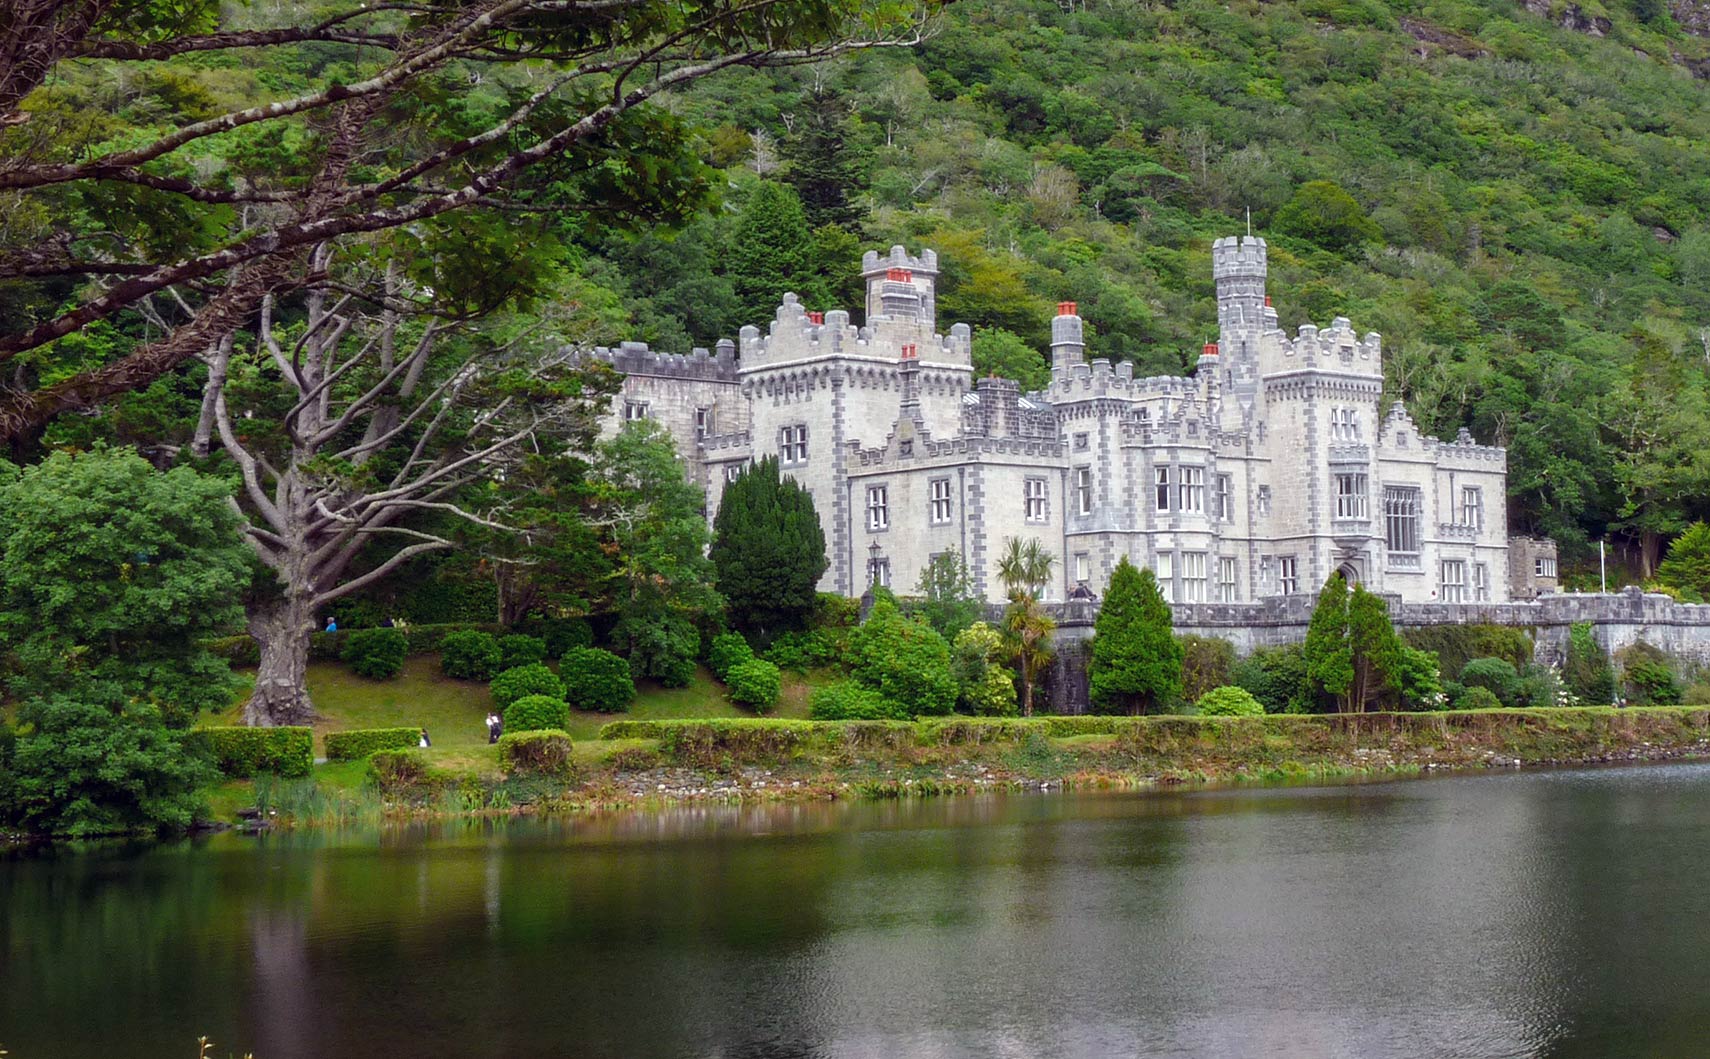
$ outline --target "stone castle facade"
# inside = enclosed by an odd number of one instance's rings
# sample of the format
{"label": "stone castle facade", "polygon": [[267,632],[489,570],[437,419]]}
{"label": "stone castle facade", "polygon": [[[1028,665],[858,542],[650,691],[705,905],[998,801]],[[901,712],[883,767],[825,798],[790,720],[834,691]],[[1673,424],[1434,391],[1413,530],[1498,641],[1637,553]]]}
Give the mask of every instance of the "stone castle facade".
{"label": "stone castle facade", "polygon": [[1172,603],[1255,603],[1276,597],[1309,596],[1335,571],[1405,603],[1499,604],[1556,590],[1554,542],[1507,537],[1504,449],[1479,444],[1464,431],[1450,442],[1423,435],[1399,402],[1384,409],[1381,339],[1356,333],[1345,318],[1284,333],[1266,294],[1267,250],[1262,238],[1217,239],[1212,249],[1219,322],[1218,341],[1206,344],[1191,377],[1135,377],[1131,365],[1088,359],[1075,303],[1061,302],[1052,325],[1050,386],[1025,395],[1008,379],[974,379],[968,325],[937,331],[935,252],[865,254],[866,324],[857,328],[844,310],[810,311],[787,293],[764,332],[753,325],[711,351],[664,355],[632,343],[596,352],[626,376],[607,428],[649,417],[669,430],[715,514],[724,485],[752,461],[771,455],[814,496],[829,548],[824,590],[858,596],[875,580],[907,594],[932,555],[954,549],[967,559],[980,593],[993,603],[1003,599],[996,564],[1007,538],[1037,538],[1059,558],[1047,600],[1099,598],[1119,558],[1153,569]]}

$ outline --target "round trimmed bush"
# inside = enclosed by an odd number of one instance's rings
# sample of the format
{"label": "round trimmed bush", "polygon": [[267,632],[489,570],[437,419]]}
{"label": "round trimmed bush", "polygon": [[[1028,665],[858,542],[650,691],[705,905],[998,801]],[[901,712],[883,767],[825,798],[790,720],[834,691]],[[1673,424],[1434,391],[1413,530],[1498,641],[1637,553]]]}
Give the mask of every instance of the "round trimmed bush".
{"label": "round trimmed bush", "polygon": [[781,672],[777,666],[763,659],[754,658],[732,666],[727,675],[728,694],[732,701],[751,707],[757,713],[764,714],[775,708],[781,693]]}
{"label": "round trimmed bush", "polygon": [[1234,686],[1220,686],[1205,692],[1196,703],[1197,712],[1204,716],[1263,716],[1265,712],[1263,705],[1245,688]]}
{"label": "round trimmed bush", "polygon": [[547,656],[546,642],[538,637],[522,634],[510,634],[499,638],[496,642],[501,658],[500,669],[507,669],[544,661]]}
{"label": "round trimmed bush", "polygon": [[542,662],[501,671],[489,684],[494,705],[502,711],[522,697],[534,695],[542,695],[563,700],[565,696],[565,684]]}
{"label": "round trimmed bush", "polygon": [[503,711],[503,721],[506,732],[536,731],[550,729],[564,729],[568,722],[569,710],[565,700],[549,695],[536,694],[524,696],[510,703]]}
{"label": "round trimmed bush", "polygon": [[571,650],[563,656],[560,667],[567,699],[574,708],[602,712],[620,712],[626,710],[636,691],[628,663],[617,655],[602,649],[585,647]]}
{"label": "round trimmed bush", "polygon": [[562,730],[546,729],[507,734],[500,738],[498,748],[501,765],[507,773],[533,773],[545,775],[561,775],[570,771],[573,744],[570,736]]}
{"label": "round trimmed bush", "polygon": [[440,644],[440,667],[443,674],[456,679],[489,681],[502,670],[509,667],[501,664],[503,657],[498,639],[490,633],[477,630],[463,630],[445,635]]}
{"label": "round trimmed bush", "polygon": [[1497,709],[1503,705],[1491,689],[1481,686],[1468,686],[1453,703],[1453,709],[1461,710]]}
{"label": "round trimmed bush", "polygon": [[1520,676],[1515,666],[1507,660],[1493,657],[1475,658],[1465,664],[1459,676],[1459,683],[1471,688],[1476,687],[1488,689],[1504,705],[1510,705],[1516,702],[1520,691]]}
{"label": "round trimmed bush", "polygon": [[899,704],[888,701],[879,691],[853,681],[841,681],[814,689],[810,698],[810,718],[818,720],[911,720],[909,712]]}
{"label": "round trimmed bush", "polygon": [[340,656],[357,675],[376,680],[385,680],[396,676],[401,670],[409,649],[408,639],[403,632],[393,628],[375,628],[353,631],[346,640]]}
{"label": "round trimmed bush", "polygon": [[726,681],[729,670],[735,665],[756,658],[751,646],[743,636],[734,632],[727,632],[713,638],[708,653],[708,666],[720,681]]}

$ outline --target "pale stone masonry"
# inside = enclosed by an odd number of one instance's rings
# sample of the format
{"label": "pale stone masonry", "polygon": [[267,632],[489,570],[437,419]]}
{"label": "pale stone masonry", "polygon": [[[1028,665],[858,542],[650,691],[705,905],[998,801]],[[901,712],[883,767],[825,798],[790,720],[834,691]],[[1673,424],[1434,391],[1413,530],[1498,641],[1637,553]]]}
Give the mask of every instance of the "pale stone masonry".
{"label": "pale stone masonry", "polygon": [[715,514],[724,484],[754,460],[771,454],[813,494],[829,545],[825,590],[859,596],[874,578],[908,593],[932,555],[954,549],[967,557],[980,592],[991,602],[1003,598],[995,564],[1007,538],[1039,538],[1060,560],[1047,599],[1099,597],[1120,556],[1153,569],[1175,604],[1240,603],[1311,594],[1337,570],[1402,603],[1493,604],[1555,590],[1554,542],[1507,538],[1504,449],[1479,444],[1464,431],[1450,442],[1424,436],[1399,403],[1383,408],[1382,344],[1377,333],[1356,334],[1346,318],[1285,333],[1266,294],[1267,250],[1262,238],[1218,239],[1211,248],[1220,328],[1188,377],[1135,377],[1130,364],[1088,359],[1075,303],[1061,302],[1052,325],[1050,386],[1025,395],[1007,379],[973,379],[968,326],[937,332],[935,252],[865,254],[866,325],[854,326],[845,310],[813,311],[787,293],[764,331],[751,325],[710,353],[658,354],[636,343],[597,352],[627,376],[608,429],[628,418],[654,418],[671,433]]}

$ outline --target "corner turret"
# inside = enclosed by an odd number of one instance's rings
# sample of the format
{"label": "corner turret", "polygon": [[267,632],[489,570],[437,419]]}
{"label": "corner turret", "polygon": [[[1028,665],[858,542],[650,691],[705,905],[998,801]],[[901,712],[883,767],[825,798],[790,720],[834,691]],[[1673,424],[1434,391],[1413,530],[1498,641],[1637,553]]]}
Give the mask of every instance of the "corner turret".
{"label": "corner turret", "polygon": [[1263,330],[1266,322],[1266,283],[1268,271],[1267,246],[1262,238],[1254,236],[1220,238],[1214,241],[1212,249],[1213,271],[1217,300],[1219,324],[1222,341],[1228,343],[1239,333],[1253,333]]}
{"label": "corner turret", "polygon": [[938,274],[936,252],[925,248],[917,258],[909,255],[904,247],[897,245],[884,258],[872,250],[863,255],[862,271],[867,293],[866,304],[867,324],[870,328],[877,318],[904,319],[922,321],[930,328],[936,323],[935,285]]}

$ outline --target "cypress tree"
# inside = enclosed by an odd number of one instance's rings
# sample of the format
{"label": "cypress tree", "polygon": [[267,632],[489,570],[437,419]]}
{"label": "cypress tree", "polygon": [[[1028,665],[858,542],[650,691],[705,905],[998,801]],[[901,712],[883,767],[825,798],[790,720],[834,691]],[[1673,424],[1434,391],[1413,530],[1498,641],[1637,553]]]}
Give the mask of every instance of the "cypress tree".
{"label": "cypress tree", "polygon": [[784,152],[791,163],[787,178],[801,197],[809,225],[817,228],[828,224],[855,229],[867,211],[850,201],[850,195],[866,189],[867,159],[858,147],[851,143],[853,131],[848,104],[840,95],[823,86],[809,90],[799,115],[798,132],[784,143]]}
{"label": "cypress tree", "polygon": [[792,479],[781,478],[777,458],[769,455],[726,486],[714,526],[714,534],[709,556],[715,566],[717,590],[727,599],[731,624],[764,640],[783,630],[804,627],[814,607],[818,581],[827,568],[825,538],[810,494]]}
{"label": "cypress tree", "polygon": [[742,319],[765,330],[785,292],[795,292],[805,307],[822,306],[828,299],[818,265],[816,247],[801,204],[792,188],[766,181],[754,189],[740,211],[727,258],[727,272],[743,313]]}
{"label": "cypress tree", "polygon": [[1328,580],[1321,591],[1310,621],[1303,650],[1308,676],[1316,688],[1337,698],[1341,708],[1346,709],[1347,697],[1354,680],[1353,662],[1349,646],[1349,605],[1347,584],[1338,573]]}
{"label": "cypress tree", "polygon": [[1115,568],[1095,625],[1089,666],[1090,694],[1093,705],[1102,712],[1152,713],[1181,694],[1183,648],[1173,634],[1172,617],[1151,570],[1137,570],[1124,556]]}
{"label": "cypress tree", "polygon": [[1348,694],[1348,709],[1363,713],[1386,686],[1400,691],[1397,680],[1402,646],[1394,630],[1387,605],[1382,598],[1367,591],[1362,584],[1356,584],[1348,604],[1348,652],[1352,677]]}

